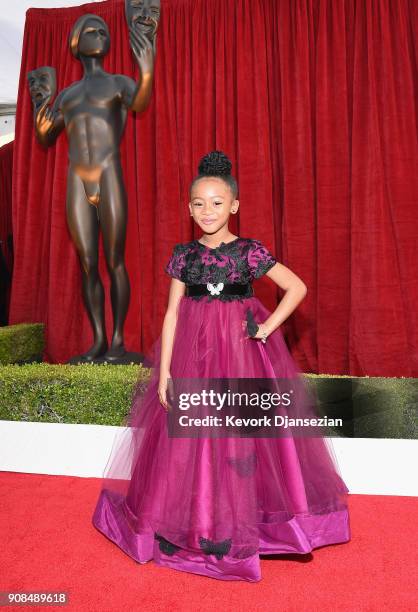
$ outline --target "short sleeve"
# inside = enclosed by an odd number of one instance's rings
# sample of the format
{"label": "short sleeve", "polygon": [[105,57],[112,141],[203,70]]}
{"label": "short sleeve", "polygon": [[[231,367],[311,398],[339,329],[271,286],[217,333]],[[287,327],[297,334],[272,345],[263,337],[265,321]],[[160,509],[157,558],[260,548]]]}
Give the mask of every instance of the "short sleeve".
{"label": "short sleeve", "polygon": [[176,244],[174,247],[173,252],[165,268],[165,270],[170,276],[179,280],[182,280],[181,275],[183,269],[185,265],[185,252],[184,245],[180,244]]}
{"label": "short sleeve", "polygon": [[248,264],[252,277],[256,279],[263,275],[278,262],[276,259],[260,241],[256,240],[252,240],[249,248],[247,257],[248,259]]}

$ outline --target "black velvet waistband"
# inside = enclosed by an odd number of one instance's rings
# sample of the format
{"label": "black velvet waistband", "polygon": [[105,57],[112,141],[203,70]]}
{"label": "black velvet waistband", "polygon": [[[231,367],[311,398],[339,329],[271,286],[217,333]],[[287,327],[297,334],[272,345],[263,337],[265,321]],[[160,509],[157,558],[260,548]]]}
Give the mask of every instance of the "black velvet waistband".
{"label": "black velvet waistband", "polygon": [[249,283],[244,284],[236,283],[212,283],[203,284],[186,285],[186,296],[192,296],[209,295],[216,296],[225,295],[241,297],[243,296],[250,297],[253,295],[252,285]]}

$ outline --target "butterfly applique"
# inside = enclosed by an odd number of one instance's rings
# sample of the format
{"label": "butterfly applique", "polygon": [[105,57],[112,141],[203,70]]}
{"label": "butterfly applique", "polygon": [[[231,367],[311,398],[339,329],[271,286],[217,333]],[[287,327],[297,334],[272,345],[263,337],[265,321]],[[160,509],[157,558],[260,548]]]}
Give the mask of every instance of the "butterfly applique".
{"label": "butterfly applique", "polygon": [[252,476],[255,472],[257,467],[257,457],[255,452],[246,457],[240,458],[228,457],[227,462],[230,466],[234,468],[238,475],[242,477]]}
{"label": "butterfly applique", "polygon": [[254,318],[252,311],[248,308],[246,312],[247,331],[249,336],[251,337],[255,337],[259,328],[259,327]]}
{"label": "butterfly applique", "polygon": [[168,555],[172,555],[179,550],[180,550],[181,547],[175,545],[170,542],[156,532],[155,531],[154,538],[159,541],[159,547],[162,552]]}
{"label": "butterfly applique", "polygon": [[210,283],[208,283],[206,284],[208,290],[211,294],[212,295],[219,295],[221,291],[222,291],[224,287],[224,283],[221,282],[215,285]]}
{"label": "butterfly applique", "polygon": [[232,539],[227,539],[219,542],[215,542],[209,539],[199,537],[199,543],[201,548],[206,555],[214,554],[218,560],[221,560],[224,555],[228,553],[231,547]]}

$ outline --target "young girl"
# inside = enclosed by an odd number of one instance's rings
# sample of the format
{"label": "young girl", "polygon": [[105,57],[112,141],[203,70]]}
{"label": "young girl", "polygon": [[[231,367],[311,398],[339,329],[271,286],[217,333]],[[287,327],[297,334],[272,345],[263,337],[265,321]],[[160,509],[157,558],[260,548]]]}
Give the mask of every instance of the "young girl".
{"label": "young girl", "polygon": [[[235,236],[229,229],[229,216],[238,212],[237,185],[231,174],[231,162],[222,152],[214,151],[203,158],[190,190],[190,213],[203,233],[199,239],[176,245],[166,270],[172,278],[168,306],[161,335],[154,346],[152,375],[145,393],[137,384],[125,429],[106,468],[103,486],[93,517],[93,525],[137,561],[142,564],[152,559],[160,565],[224,580],[260,581],[260,554],[307,553],[320,546],[349,541],[350,535],[347,496],[348,490],[339,473],[330,443],[320,435],[269,437],[172,437],[168,435],[167,421],[172,409],[167,381],[186,379],[290,379],[294,388],[294,404],[289,416],[312,416],[303,381],[283,339],[280,327],[305,296],[307,289],[301,279],[277,261],[259,240]],[[286,292],[272,314],[254,295],[251,281],[265,274]]]}

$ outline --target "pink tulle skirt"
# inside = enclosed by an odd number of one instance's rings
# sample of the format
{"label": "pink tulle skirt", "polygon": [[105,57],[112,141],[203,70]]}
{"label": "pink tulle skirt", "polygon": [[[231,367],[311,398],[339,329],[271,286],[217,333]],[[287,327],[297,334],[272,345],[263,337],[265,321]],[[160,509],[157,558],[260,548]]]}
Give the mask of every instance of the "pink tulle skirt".
{"label": "pink tulle skirt", "polygon": [[[349,541],[350,532],[347,498],[348,490],[340,475],[330,440],[320,434],[312,436],[188,438],[168,437],[167,415],[157,396],[161,342],[161,336],[154,345],[150,356],[153,366],[147,388],[136,385],[129,414],[123,429],[117,436],[103,476],[102,488],[93,516],[93,525],[137,562],[144,563],[152,559],[160,565],[224,580],[244,580],[253,582],[261,580],[260,554],[308,553],[316,547]],[[313,416],[312,400],[306,384],[287,348],[280,327],[270,335],[266,344],[248,337],[243,323],[250,307],[257,322],[263,321],[271,314],[256,297],[228,302],[183,297],[180,302],[170,370],[172,378],[290,378],[295,387],[297,400],[291,416]]]}

